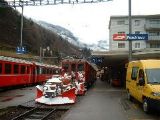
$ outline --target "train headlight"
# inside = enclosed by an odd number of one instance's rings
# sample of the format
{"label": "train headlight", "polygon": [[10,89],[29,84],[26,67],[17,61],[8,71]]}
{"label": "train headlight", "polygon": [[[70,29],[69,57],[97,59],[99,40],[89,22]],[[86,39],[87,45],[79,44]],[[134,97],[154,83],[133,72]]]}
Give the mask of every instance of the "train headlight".
{"label": "train headlight", "polygon": [[46,86],[43,87],[44,90],[48,90],[48,87]]}

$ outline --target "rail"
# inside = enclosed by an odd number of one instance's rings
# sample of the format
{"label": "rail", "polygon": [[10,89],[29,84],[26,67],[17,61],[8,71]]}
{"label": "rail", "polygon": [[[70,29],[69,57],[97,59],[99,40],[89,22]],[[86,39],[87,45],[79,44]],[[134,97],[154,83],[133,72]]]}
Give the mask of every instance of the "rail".
{"label": "rail", "polygon": [[52,113],[56,111],[55,107],[54,109],[49,109],[37,108],[33,108],[30,110],[26,111],[26,112],[19,115],[12,119],[13,120],[26,120],[24,119],[31,120],[35,119],[42,120],[46,120]]}

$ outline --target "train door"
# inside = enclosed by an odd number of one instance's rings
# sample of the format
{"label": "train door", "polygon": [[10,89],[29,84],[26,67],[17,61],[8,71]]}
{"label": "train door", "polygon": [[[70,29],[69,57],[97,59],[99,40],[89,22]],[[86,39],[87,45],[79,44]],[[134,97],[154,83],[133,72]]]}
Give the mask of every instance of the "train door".
{"label": "train door", "polygon": [[28,69],[25,71],[27,71],[29,82],[30,83],[32,84],[32,75],[31,77],[32,73],[31,75],[32,66],[30,65],[28,65],[26,69]]}
{"label": "train door", "polygon": [[36,83],[37,79],[37,71],[36,73],[37,68],[36,65],[33,65],[32,70],[32,83]]}
{"label": "train door", "polygon": [[78,78],[78,76],[76,68],[76,62],[72,62],[71,65],[71,70],[72,82],[76,79]]}

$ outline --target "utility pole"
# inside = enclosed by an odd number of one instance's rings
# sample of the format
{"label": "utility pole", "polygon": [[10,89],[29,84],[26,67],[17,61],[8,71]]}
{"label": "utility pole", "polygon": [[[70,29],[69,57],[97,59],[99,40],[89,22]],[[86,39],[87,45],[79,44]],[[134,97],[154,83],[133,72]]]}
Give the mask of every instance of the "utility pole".
{"label": "utility pole", "polygon": [[20,34],[21,32],[20,37],[20,46],[22,49],[23,43],[22,44],[23,36],[23,8],[24,6],[23,5],[21,6],[22,8],[21,21],[21,27],[20,31],[21,29]]}
{"label": "utility pole", "polygon": [[[129,13],[129,19],[128,17],[129,21],[129,34],[132,34],[132,25],[131,12],[131,0],[129,0],[129,9],[128,7]],[[132,59],[132,40],[129,40],[129,59],[127,60],[131,61]]]}

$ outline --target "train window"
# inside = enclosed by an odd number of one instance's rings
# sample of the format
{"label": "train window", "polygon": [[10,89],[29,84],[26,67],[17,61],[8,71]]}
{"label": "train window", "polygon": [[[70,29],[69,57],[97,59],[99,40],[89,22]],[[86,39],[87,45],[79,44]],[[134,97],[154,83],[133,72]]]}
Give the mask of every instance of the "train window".
{"label": "train window", "polygon": [[50,67],[50,73],[48,74],[52,74],[52,69]]}
{"label": "train window", "polygon": [[47,71],[46,74],[49,74],[49,69],[45,70]]}
{"label": "train window", "polygon": [[46,74],[46,69],[44,68],[42,68],[42,74]]}
{"label": "train window", "polygon": [[22,64],[21,68],[21,72],[19,73],[24,74],[25,74],[26,66],[23,66]]}
{"label": "train window", "polygon": [[76,64],[72,64],[71,66],[71,70],[75,72],[76,72]]}
{"label": "train window", "polygon": [[45,68],[45,74],[47,74],[47,68]]}
{"label": "train window", "polygon": [[0,63],[0,74],[2,74],[2,63]]}
{"label": "train window", "polygon": [[19,65],[18,64],[14,64],[14,74],[18,74],[19,72]]}
{"label": "train window", "polygon": [[37,66],[37,74],[40,74],[40,67]]}
{"label": "train window", "polygon": [[8,63],[6,63],[5,66],[5,74],[11,74],[12,65]]}
{"label": "train window", "polygon": [[64,73],[65,72],[69,72],[69,64],[63,64]]}
{"label": "train window", "polygon": [[43,68],[41,66],[39,69],[39,74],[43,74],[42,73]]}
{"label": "train window", "polygon": [[60,74],[61,72],[61,70],[57,68],[56,68],[54,69],[53,70],[53,74]]}
{"label": "train window", "polygon": [[78,71],[84,71],[84,64],[78,64],[78,69],[77,67]]}
{"label": "train window", "polygon": [[31,73],[30,72],[30,67],[28,65],[26,69],[27,69],[27,74]]}

